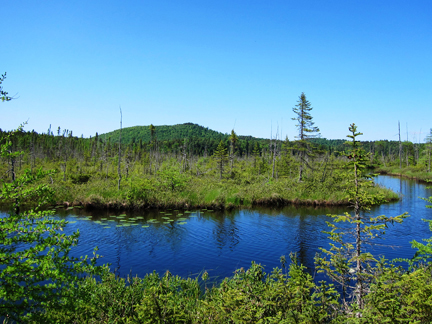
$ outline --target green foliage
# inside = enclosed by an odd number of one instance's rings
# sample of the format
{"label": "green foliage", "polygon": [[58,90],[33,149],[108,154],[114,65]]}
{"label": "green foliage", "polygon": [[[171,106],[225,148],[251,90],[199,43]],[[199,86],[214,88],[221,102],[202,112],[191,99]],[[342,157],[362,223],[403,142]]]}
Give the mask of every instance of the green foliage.
{"label": "green foliage", "polygon": [[293,108],[293,112],[298,116],[291,119],[296,121],[299,123],[295,126],[298,128],[299,134],[297,137],[300,141],[305,140],[308,138],[316,137],[318,135],[313,135],[313,133],[318,133],[320,128],[313,126],[314,124],[312,116],[309,114],[312,109],[310,102],[306,98],[305,94],[303,92],[299,97],[298,104]]}
{"label": "green foliage", "polygon": [[234,128],[231,132],[231,134],[228,139],[229,139],[229,140],[232,144],[234,147],[239,139],[237,135],[234,130]]}
{"label": "green foliage", "polygon": [[1,85],[6,78],[6,71],[0,78],[0,97],[3,103],[5,101],[9,101],[12,99],[9,95],[8,97],[8,92],[7,92],[3,90],[3,86]]}
{"label": "green foliage", "polygon": [[[212,156],[200,156],[189,154],[189,148],[181,148],[181,154],[161,153],[157,148],[150,153],[138,145],[123,147],[121,166],[122,175],[127,175],[127,181],[123,181],[121,190],[117,191],[118,147],[113,147],[108,138],[105,143],[99,134],[98,142],[92,138],[92,143],[72,137],[40,135],[30,132],[21,132],[14,135],[13,148],[26,148],[25,154],[17,160],[23,169],[16,169],[17,176],[23,174],[24,169],[54,169],[60,171],[49,176],[50,187],[54,190],[54,198],[57,203],[65,203],[114,208],[168,207],[189,208],[193,206],[220,208],[231,206],[251,206],[257,204],[267,205],[304,204],[330,205],[337,204],[346,204],[345,187],[346,172],[343,168],[344,158],[331,155],[309,162],[312,167],[305,169],[303,183],[294,182],[298,168],[294,150],[290,146],[278,156],[275,164],[276,172],[275,178],[269,181],[272,159],[266,146],[255,145],[257,155],[238,157],[231,174],[220,181],[220,167]],[[383,199],[375,203],[399,199],[397,195],[380,187],[370,187],[370,191],[382,193]],[[174,182],[174,190],[168,179],[163,177],[164,169],[174,170],[173,175],[186,178],[178,183]],[[0,160],[0,176],[6,176],[10,161],[4,158]],[[219,192],[217,199],[207,202],[205,196],[213,190]],[[91,176],[84,184],[74,179],[80,174]],[[223,164],[223,172],[227,169],[227,160]],[[241,152],[238,144],[236,152]],[[182,151],[188,152],[186,158]]]}
{"label": "green foliage", "polygon": [[[151,141],[155,136],[157,134],[158,141],[163,141],[177,139],[182,140],[186,138],[196,137],[221,140],[220,139],[225,135],[223,134],[195,124],[188,123],[169,126],[164,125],[160,126],[155,126],[151,124],[150,126],[137,126],[125,128],[122,129],[122,142],[126,143],[137,142],[141,139],[145,142]],[[103,136],[111,137],[113,142],[117,142],[119,137],[119,130],[100,135]]]}
{"label": "green foliage", "polygon": [[[104,274],[101,281],[89,278],[72,288],[70,294],[76,296],[60,309],[47,306],[45,315],[50,321],[65,323],[237,323],[327,323],[339,317],[336,311],[338,295],[332,286],[324,283],[316,285],[310,275],[305,270],[293,257],[288,276],[276,267],[271,274],[266,274],[262,266],[253,262],[248,270],[238,269],[232,278],[227,278],[217,285],[207,288],[208,273],[204,272],[202,276],[203,284],[197,279],[183,279],[168,272],[161,276],[155,273],[146,275],[144,279],[136,278],[120,279],[109,273]],[[205,294],[201,289],[205,283]]]}
{"label": "green foliage", "polygon": [[[432,237],[427,239],[422,240],[428,244],[425,244],[418,242],[414,240],[411,242],[412,248],[417,249],[416,253],[411,261],[414,262],[423,262],[430,263],[432,260]],[[429,224],[430,231],[431,230],[432,232],[432,220],[423,220]]]}
{"label": "green foliage", "polygon": [[223,141],[220,141],[219,145],[218,146],[213,155],[213,157],[216,162],[217,163],[220,175],[220,179],[222,179],[222,176],[224,171],[224,167],[228,160],[228,155],[227,150]]}
{"label": "green foliage", "polygon": [[206,293],[206,298],[203,302],[204,308],[202,318],[209,319],[208,322],[227,323],[327,323],[332,317],[332,310],[337,304],[338,295],[334,288],[323,283],[319,286],[315,285],[310,275],[305,272],[303,266],[298,265],[294,256],[290,267],[289,276],[284,275],[280,269],[275,268],[269,276],[264,272],[262,266],[253,262],[250,268],[246,271],[242,269],[236,271],[232,279],[225,279],[218,287],[214,287]]}
{"label": "green foliage", "polygon": [[[213,154],[221,140],[229,143],[229,135],[213,131],[198,125],[187,123],[187,124],[168,126],[155,126],[155,134],[157,134],[157,142],[151,140],[151,133],[148,126],[138,126],[122,130],[122,156],[130,156],[129,162],[138,161],[149,164],[153,164],[154,160],[160,153],[167,154],[176,154],[187,151],[189,156],[207,156]],[[62,170],[68,169],[70,159],[85,160],[85,166],[95,166],[96,163],[100,163],[101,167],[111,162],[118,154],[118,146],[112,145],[114,141],[118,142],[120,132],[98,135],[89,139],[73,137],[72,132],[64,129],[62,135],[54,136],[50,129],[48,134],[39,134],[33,131],[17,134],[15,145],[18,150],[23,150],[32,158],[34,164],[39,160],[62,162]],[[394,141],[380,141],[378,142],[362,142],[365,149],[370,152],[374,152],[374,161],[376,161],[376,167],[381,167],[383,162],[387,167],[396,164],[394,153],[398,150],[398,143]],[[254,148],[258,147],[260,157],[270,151],[269,140],[238,135],[235,146],[235,157],[243,158],[254,154]],[[330,140],[323,138],[307,138],[307,145],[316,147],[338,157],[340,152],[345,150],[343,140]],[[414,144],[414,150],[415,156],[410,156],[409,160],[415,158],[417,167],[423,167],[423,173],[427,168],[427,155],[426,144]],[[293,156],[298,158],[303,148],[292,146],[291,150]],[[271,142],[281,146],[280,140]],[[185,148],[185,138],[188,142]],[[306,150],[309,155],[310,150]],[[419,155],[420,160],[416,160]]]}
{"label": "green foliage", "polygon": [[124,279],[118,278],[112,273],[107,272],[102,275],[101,281],[97,281],[93,278],[88,278],[69,292],[76,297],[71,300],[60,309],[47,307],[44,316],[52,322],[61,323],[179,323],[191,323],[196,313],[196,309],[201,293],[197,279],[183,279],[167,272],[161,278],[157,273],[148,274],[142,279],[137,277]]}
{"label": "green foliage", "polygon": [[[79,235],[78,231],[70,236],[61,233],[68,222],[51,219],[53,212],[38,210],[51,200],[52,190],[45,184],[40,184],[40,180],[53,173],[49,171],[44,172],[40,170],[33,172],[25,170],[23,174],[11,181],[1,180],[0,199],[4,201],[13,201],[13,207],[10,213],[0,219],[0,315],[20,322],[38,318],[42,309],[49,303],[54,307],[61,307],[62,301],[68,299],[68,289],[83,279],[83,274],[90,273],[95,274],[102,269],[95,266],[97,254],[90,260],[86,258],[80,259],[69,256],[71,248],[77,244]],[[15,158],[19,153],[11,153],[10,149],[13,137],[21,128],[5,136],[1,145],[1,156],[5,158]],[[36,205],[35,209],[20,211],[23,198],[32,200]]]}
{"label": "green foliage", "polygon": [[168,270],[161,279],[156,273],[145,277],[150,280],[149,285],[144,291],[144,295],[140,302],[135,308],[140,323],[190,323],[195,322],[197,316],[196,311],[201,293],[200,287],[197,279],[183,279],[178,276],[173,276]]}
{"label": "green foliage", "polygon": [[[190,123],[184,123],[186,124],[154,126],[135,126],[122,129],[122,144],[139,146],[140,149],[154,149],[157,147],[164,153],[174,153],[178,152],[183,148],[184,140],[188,140],[187,146],[189,151],[194,154],[201,155],[212,155],[221,140],[231,142],[231,138],[234,139],[232,146],[237,155],[244,156],[251,153],[254,146],[258,143],[263,146],[268,145],[267,140],[250,136],[240,136],[234,133],[235,137],[231,135],[218,132],[196,124]],[[99,139],[109,138],[114,142],[118,142],[120,131],[116,130],[105,134],[99,135]],[[157,137],[157,146],[155,142]]]}
{"label": "green foliage", "polygon": [[[358,134],[352,124],[351,148],[344,158],[331,157],[315,164],[315,170],[308,170],[301,184],[288,175],[279,179],[268,179],[269,155],[263,154],[259,159],[265,174],[255,174],[254,159],[237,162],[233,179],[216,179],[211,172],[215,167],[210,158],[202,158],[199,163],[182,173],[179,160],[171,157],[159,161],[158,171],[154,174],[142,174],[142,169],[129,166],[130,176],[119,193],[116,188],[115,173],[116,160],[112,161],[113,171],[107,179],[105,172],[100,173],[98,166],[93,167],[90,153],[87,167],[81,159],[71,159],[70,167],[75,171],[93,175],[87,183],[74,184],[69,181],[63,182],[58,175],[49,173],[55,183],[52,187],[61,192],[62,201],[80,201],[99,206],[139,206],[147,204],[154,206],[202,204],[210,206],[226,206],[269,202],[273,205],[291,202],[299,198],[303,201],[348,201],[362,218],[356,219],[357,213],[334,216],[335,220],[349,225],[355,235],[360,233],[361,242],[359,255],[356,240],[346,240],[350,230],[334,225],[329,233],[333,242],[326,258],[317,258],[317,266],[328,272],[329,277],[344,285],[340,297],[333,286],[324,281],[317,284],[301,265],[293,258],[287,275],[279,268],[266,275],[262,266],[254,263],[249,270],[238,269],[232,277],[212,286],[207,283],[208,275],[203,273],[204,284],[197,279],[184,279],[167,273],[162,276],[154,273],[142,278],[117,278],[106,270],[99,270],[101,281],[92,277],[84,278],[80,274],[86,265],[93,272],[91,262],[76,266],[70,265],[76,272],[66,275],[62,274],[55,291],[50,291],[43,302],[34,302],[30,309],[33,322],[76,323],[257,323],[372,323],[380,321],[430,321],[431,293],[431,277],[428,268],[417,268],[410,274],[398,268],[385,266],[383,261],[378,262],[364,247],[364,243],[383,234],[388,223],[401,221],[403,217],[365,217],[364,213],[370,205],[383,202],[383,189],[373,186],[367,176],[369,159],[356,140]],[[3,180],[5,196],[12,203],[23,195],[14,195],[10,181]],[[51,190],[46,186],[37,196],[27,195],[28,199],[40,199]],[[353,291],[363,303],[352,302],[348,295]],[[295,164],[290,158],[290,145],[286,150],[288,168]],[[17,180],[23,176],[32,177],[36,173],[21,172]],[[13,154],[3,150],[3,159],[9,159]],[[47,166],[57,166],[56,162],[45,162]],[[364,292],[358,293],[358,279]],[[38,187],[36,178],[32,188]],[[358,224],[361,232],[356,231]]]}
{"label": "green foliage", "polygon": [[[412,248],[417,249],[417,250],[413,258],[409,261],[411,265],[411,266],[419,262],[423,263],[430,264],[432,260],[432,237],[428,239],[424,239],[422,240],[428,244],[425,244],[418,242],[414,240],[411,242]],[[429,228],[432,232],[432,220],[422,220],[429,224]],[[432,203],[432,196],[428,198],[422,198],[428,202]],[[428,205],[425,207],[429,208],[432,208],[432,205]]]}
{"label": "green foliage", "polygon": [[155,127],[152,123],[151,125],[150,123],[149,128],[151,140],[152,142],[156,131],[156,129]]}
{"label": "green foliage", "polygon": [[210,203],[214,202],[216,198],[220,195],[221,191],[220,189],[214,189],[216,190],[211,190],[205,194],[204,200],[206,203]]}
{"label": "green foliage", "polygon": [[190,179],[190,177],[184,173],[179,172],[180,166],[175,165],[175,163],[167,163],[162,169],[158,171],[158,175],[160,182],[163,187],[168,188],[172,192],[176,191],[180,191],[184,189],[188,183]]}
{"label": "green foliage", "polygon": [[369,292],[365,297],[365,306],[362,315],[362,319],[357,322],[361,323],[432,323],[432,279],[430,267],[422,267],[410,273],[400,268],[393,266],[389,266],[382,260],[376,265],[376,273],[371,283]]}
{"label": "green foliage", "polygon": [[[207,271],[202,274],[202,282],[197,278],[184,279],[167,272],[162,276],[155,273],[149,274],[142,278],[117,278],[114,274],[107,272],[103,273],[100,281],[88,278],[71,288],[69,294],[74,297],[67,300],[60,309],[48,303],[43,314],[45,322],[66,323],[380,323],[398,323],[402,322],[417,323],[429,323],[432,319],[432,277],[429,268],[423,267],[409,273],[398,267],[389,266],[381,259],[377,264],[368,291],[364,299],[364,306],[359,317],[357,303],[350,303],[348,312],[339,301],[340,296],[332,285],[323,281],[316,285],[303,266],[298,264],[295,256],[291,255],[291,261],[287,275],[280,269],[276,268],[268,275],[262,266],[253,262],[250,268],[236,270],[233,277],[225,279],[220,283],[209,286]],[[285,257],[280,257],[284,269],[286,262]]]}
{"label": "green foliage", "polygon": [[303,93],[299,96],[298,104],[293,108],[293,112],[298,116],[292,119],[297,121],[299,123],[295,126],[298,128],[299,135],[295,137],[299,139],[294,143],[294,149],[298,152],[299,160],[299,181],[303,181],[303,169],[305,165],[310,167],[308,159],[314,156],[313,152],[312,152],[314,148],[311,143],[308,139],[313,138],[319,135],[313,134],[319,132],[319,128],[315,126],[310,113],[312,109],[310,102],[306,98],[305,94]]}
{"label": "green foliage", "polygon": [[130,187],[126,193],[126,197],[129,203],[134,203],[142,201],[146,201],[150,198],[156,187],[156,184],[154,179],[142,179],[144,180],[132,182],[131,180]]}
{"label": "green foliage", "polygon": [[427,181],[432,181],[432,173],[425,171],[425,167],[421,165],[416,166],[402,167],[402,169],[397,168],[399,167],[389,166],[385,167],[381,166],[375,169],[377,173],[391,175],[400,176],[416,180]]}

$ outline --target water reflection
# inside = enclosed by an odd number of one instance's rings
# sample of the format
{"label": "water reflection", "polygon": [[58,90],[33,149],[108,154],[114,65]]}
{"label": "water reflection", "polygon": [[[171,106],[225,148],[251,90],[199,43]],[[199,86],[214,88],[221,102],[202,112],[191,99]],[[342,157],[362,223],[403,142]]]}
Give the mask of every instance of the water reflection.
{"label": "water reflection", "polygon": [[227,215],[219,217],[214,216],[214,218],[216,225],[212,232],[213,232],[215,242],[216,246],[220,251],[218,255],[221,255],[225,246],[227,246],[232,253],[240,241],[239,229],[237,228],[235,219],[234,215]]}

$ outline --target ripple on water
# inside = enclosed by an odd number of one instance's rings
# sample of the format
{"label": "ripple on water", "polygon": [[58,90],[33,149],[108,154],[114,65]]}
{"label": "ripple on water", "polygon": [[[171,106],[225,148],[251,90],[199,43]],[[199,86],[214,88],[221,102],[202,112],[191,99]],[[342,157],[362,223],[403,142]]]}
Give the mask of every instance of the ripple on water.
{"label": "ripple on water", "polygon": [[[175,214],[174,222],[170,222],[169,212],[159,214],[168,218],[155,218],[155,212],[134,217],[137,221],[130,223],[126,222],[126,215],[115,218],[111,216],[108,222],[112,227],[104,229],[102,225],[92,221],[90,216],[80,217],[65,216],[69,220],[77,222],[68,226],[71,232],[79,228],[81,234],[78,245],[73,251],[74,255],[91,255],[94,246],[98,245],[99,249],[98,253],[104,256],[100,262],[112,263],[112,269],[119,268],[122,276],[132,273],[141,276],[154,270],[161,273],[169,269],[172,273],[184,276],[209,270],[210,275],[223,277],[231,275],[237,267],[249,267],[252,260],[265,265],[268,273],[273,267],[280,266],[279,259],[283,254],[288,258],[290,252],[296,252],[300,261],[313,271],[313,259],[319,247],[328,247],[329,241],[322,231],[328,229],[326,223],[329,219],[325,214],[334,213],[342,213],[346,209],[312,208],[288,207],[282,209],[264,208],[221,213],[217,211],[202,213],[184,211],[183,215]],[[375,248],[375,253],[384,253],[387,258],[402,257],[411,257],[414,253],[409,242],[414,239],[418,241],[431,236],[428,226],[421,219],[432,219],[431,210],[425,208],[426,203],[417,197],[432,196],[432,191],[424,186],[403,181],[397,178],[380,178],[377,179],[386,185],[398,190],[402,187],[403,199],[396,203],[382,205],[372,210],[373,215],[381,215],[394,216],[407,211],[413,215],[400,225],[390,226],[384,240],[379,242],[401,247],[396,249],[388,248]],[[111,223],[117,220],[130,225],[125,227],[117,223]],[[169,224],[161,224],[160,220],[165,220]]]}

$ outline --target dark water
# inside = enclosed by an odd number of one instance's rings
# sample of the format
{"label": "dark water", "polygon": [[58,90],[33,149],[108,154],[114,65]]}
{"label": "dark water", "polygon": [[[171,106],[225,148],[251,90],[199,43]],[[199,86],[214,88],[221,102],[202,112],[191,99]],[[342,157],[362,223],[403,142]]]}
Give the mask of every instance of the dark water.
{"label": "dark water", "polygon": [[[331,219],[326,214],[344,213],[345,208],[322,208],[304,207],[298,208],[290,206],[280,209],[261,208],[220,213],[220,212],[201,210],[186,214],[181,211],[164,211],[172,215],[155,212],[128,214],[123,218],[118,218],[119,214],[105,211],[89,212],[78,209],[66,210],[58,209],[57,216],[75,222],[67,225],[67,231],[71,232],[79,229],[81,234],[79,245],[73,251],[74,256],[91,255],[94,247],[98,245],[98,253],[103,256],[100,263],[107,263],[122,276],[130,274],[143,277],[146,273],[154,271],[162,273],[169,269],[174,274],[185,277],[198,275],[205,270],[215,279],[231,276],[236,268],[249,267],[252,260],[265,266],[269,273],[273,267],[280,267],[279,257],[295,252],[303,264],[313,273],[314,257],[319,247],[328,247],[329,240],[322,231],[328,229],[326,222]],[[408,212],[411,216],[402,223],[389,228],[384,241],[379,242],[398,247],[374,248],[371,252],[377,255],[384,255],[389,259],[402,257],[411,258],[414,252],[409,242],[414,239],[419,241],[432,235],[427,224],[420,219],[432,219],[432,209],[425,208],[426,202],[419,198],[432,196],[432,190],[414,181],[386,176],[379,176],[375,181],[401,194],[402,198],[399,202],[382,205],[372,210],[371,214],[393,216]],[[151,219],[158,219],[158,223],[147,222]],[[93,215],[89,221],[83,217]],[[132,225],[118,227],[124,223]],[[187,218],[182,223],[181,217]],[[174,221],[167,222],[168,218]],[[143,217],[138,219],[129,218]]]}

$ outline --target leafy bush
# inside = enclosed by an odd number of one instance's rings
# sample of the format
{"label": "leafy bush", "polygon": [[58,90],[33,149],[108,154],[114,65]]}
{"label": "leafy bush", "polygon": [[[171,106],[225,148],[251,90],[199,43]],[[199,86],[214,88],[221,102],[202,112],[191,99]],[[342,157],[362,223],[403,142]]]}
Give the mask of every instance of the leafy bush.
{"label": "leafy bush", "polygon": [[[0,219],[0,316],[22,322],[33,320],[37,322],[42,322],[40,316],[43,308],[49,305],[54,308],[60,307],[70,296],[71,289],[81,281],[84,273],[96,274],[103,270],[95,265],[97,254],[90,260],[86,258],[80,259],[69,256],[71,248],[77,244],[79,235],[78,231],[68,236],[61,233],[68,222],[52,219],[52,211],[40,211],[39,208],[51,200],[52,190],[45,184],[38,184],[40,180],[53,173],[40,171],[34,172],[27,170],[21,176],[16,178],[12,169],[12,181],[0,180],[0,200],[13,201],[12,210],[4,217]],[[11,153],[9,149],[11,145],[11,138],[14,132],[5,137],[0,148],[1,156],[6,158],[15,159],[21,152]],[[35,209],[23,211],[21,206],[23,198],[34,199],[37,205]]]}
{"label": "leafy bush", "polygon": [[421,267],[410,273],[400,268],[392,266],[390,267],[382,262],[378,263],[378,274],[374,276],[374,280],[370,287],[370,291],[365,298],[365,307],[362,313],[363,319],[374,323],[383,322],[399,323],[403,322],[416,323],[432,323],[432,279],[430,267]]}

